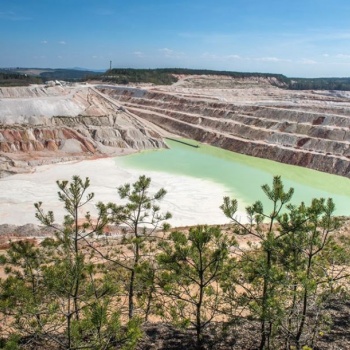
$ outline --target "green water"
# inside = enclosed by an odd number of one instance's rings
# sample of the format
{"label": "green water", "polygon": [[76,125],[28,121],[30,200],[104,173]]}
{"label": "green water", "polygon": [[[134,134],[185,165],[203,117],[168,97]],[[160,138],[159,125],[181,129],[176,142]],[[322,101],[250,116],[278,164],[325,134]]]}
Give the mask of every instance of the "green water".
{"label": "green water", "polygon": [[[336,215],[350,215],[350,180],[346,178],[299,167],[282,164],[272,161],[256,158],[235,153],[207,145],[201,144],[199,148],[190,147],[175,141],[166,140],[170,149],[166,150],[149,151],[118,158],[118,163],[127,168],[132,168],[140,170],[156,171],[189,176],[197,178],[202,178],[224,186],[227,190],[225,194],[236,198],[246,205],[260,199],[266,206],[268,202],[264,197],[261,187],[264,183],[271,184],[273,176],[280,175],[286,188],[293,187],[295,191],[292,202],[297,204],[303,201],[308,205],[312,198],[333,198],[337,208]],[[196,145],[197,141],[181,139]]]}

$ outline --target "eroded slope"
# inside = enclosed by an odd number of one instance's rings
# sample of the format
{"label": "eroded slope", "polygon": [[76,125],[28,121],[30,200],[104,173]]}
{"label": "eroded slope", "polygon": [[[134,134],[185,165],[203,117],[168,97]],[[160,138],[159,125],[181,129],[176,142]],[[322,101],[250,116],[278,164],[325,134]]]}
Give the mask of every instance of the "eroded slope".
{"label": "eroded slope", "polygon": [[146,120],[161,126],[170,132],[233,151],[290,164],[297,165],[344,176],[350,176],[350,97],[347,93],[310,91],[290,91],[271,85],[271,81],[263,78],[235,79],[228,77],[194,76],[183,78],[171,87],[143,88],[129,88],[100,86],[99,90],[121,103],[130,111]]}
{"label": "eroded slope", "polygon": [[131,152],[137,150],[162,147],[166,147],[159,133],[160,129],[148,122],[142,120],[128,112],[121,106],[91,86],[45,86],[39,85],[30,87],[0,88],[0,175],[4,176],[13,173],[31,170],[31,166],[51,162],[57,162],[80,158],[95,157]]}

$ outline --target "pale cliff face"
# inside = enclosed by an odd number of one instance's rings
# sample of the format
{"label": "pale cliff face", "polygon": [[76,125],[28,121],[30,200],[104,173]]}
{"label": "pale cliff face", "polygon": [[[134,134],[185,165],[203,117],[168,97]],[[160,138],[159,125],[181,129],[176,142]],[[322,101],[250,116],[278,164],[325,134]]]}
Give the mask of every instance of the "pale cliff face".
{"label": "pale cliff face", "polygon": [[79,86],[53,87],[37,86],[14,88],[1,88],[0,93],[0,172],[2,176],[17,172],[27,171],[32,164],[39,164],[82,158],[105,156],[152,148],[166,147],[158,131],[148,122],[143,122],[123,109],[120,105],[106,97],[92,87],[93,86]]}

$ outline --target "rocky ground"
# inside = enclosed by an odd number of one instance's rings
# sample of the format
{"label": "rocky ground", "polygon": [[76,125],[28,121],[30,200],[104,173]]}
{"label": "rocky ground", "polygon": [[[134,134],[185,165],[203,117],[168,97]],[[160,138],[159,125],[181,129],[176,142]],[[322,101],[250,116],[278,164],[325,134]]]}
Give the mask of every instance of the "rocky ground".
{"label": "rocky ground", "polygon": [[[234,326],[224,329],[222,324],[218,323],[209,328],[204,336],[204,343],[203,350],[257,350],[259,347],[259,324],[242,319]],[[144,338],[136,350],[197,350],[194,343],[195,335],[195,330],[180,330],[168,324],[158,323],[148,323],[144,325]],[[350,312],[350,301],[342,301],[332,300],[328,306],[328,310],[332,316],[333,322],[330,331],[319,338],[313,350],[346,350],[350,348],[350,320],[348,316]]]}

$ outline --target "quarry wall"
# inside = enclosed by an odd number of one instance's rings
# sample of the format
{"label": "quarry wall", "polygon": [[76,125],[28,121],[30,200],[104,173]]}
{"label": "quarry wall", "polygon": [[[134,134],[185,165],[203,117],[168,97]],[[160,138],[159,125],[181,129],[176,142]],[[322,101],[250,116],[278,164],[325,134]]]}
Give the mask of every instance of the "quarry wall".
{"label": "quarry wall", "polygon": [[301,166],[329,173],[350,177],[350,107],[348,99],[333,99],[327,100],[317,97],[309,105],[303,100],[302,105],[272,101],[268,103],[247,102],[241,103],[216,101],[205,96],[185,94],[174,94],[167,92],[131,89],[100,87],[101,91],[125,106],[128,110],[144,119],[161,126],[170,132],[239,153],[268,159],[284,163]]}

